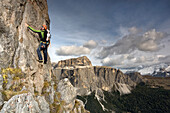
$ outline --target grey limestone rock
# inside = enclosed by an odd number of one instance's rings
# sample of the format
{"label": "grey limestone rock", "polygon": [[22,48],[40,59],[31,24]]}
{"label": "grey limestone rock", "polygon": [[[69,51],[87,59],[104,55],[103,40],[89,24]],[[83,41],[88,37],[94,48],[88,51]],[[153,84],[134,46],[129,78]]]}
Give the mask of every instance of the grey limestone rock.
{"label": "grey limestone rock", "polygon": [[69,79],[65,78],[65,79],[60,80],[58,84],[58,88],[57,89],[59,93],[60,91],[61,95],[61,99],[65,101],[66,103],[67,104],[71,104],[69,103],[74,102],[72,101],[76,98],[77,94],[75,87],[72,87],[74,86],[70,83]]}
{"label": "grey limestone rock", "polygon": [[50,109],[49,111],[49,106],[48,104],[43,97],[39,97],[36,99],[40,99],[38,100],[40,104],[41,103],[40,107],[37,101],[36,102],[32,94],[30,93],[25,93],[23,94],[13,96],[10,100],[6,102],[1,110],[1,113],[9,113],[13,112],[18,113],[31,113],[29,112],[34,113],[49,113]]}
{"label": "grey limestone rock", "polygon": [[49,105],[45,99],[45,97],[43,96],[38,96],[37,98],[39,105],[40,108],[42,113],[50,113],[50,110]]}
{"label": "grey limestone rock", "polygon": [[0,93],[0,106],[2,106],[4,102],[1,91]]}
{"label": "grey limestone rock", "polygon": [[85,106],[83,102],[81,100],[77,99],[76,98],[77,94],[77,90],[70,82],[68,78],[63,78],[65,79],[60,80],[58,84],[57,91],[60,92],[61,96],[61,99],[65,101],[66,105],[65,103],[64,108],[66,111],[66,113],[74,112],[75,113],[89,113],[88,111],[84,109],[84,105]]}
{"label": "grey limestone rock", "polygon": [[0,90],[3,90],[3,77],[0,73]]}

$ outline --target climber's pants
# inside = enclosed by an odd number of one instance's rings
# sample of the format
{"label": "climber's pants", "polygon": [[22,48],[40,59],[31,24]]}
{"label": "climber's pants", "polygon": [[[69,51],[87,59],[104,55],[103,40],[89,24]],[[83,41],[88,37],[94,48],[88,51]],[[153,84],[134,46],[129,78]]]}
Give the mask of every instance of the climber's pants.
{"label": "climber's pants", "polygon": [[37,47],[37,52],[39,60],[43,60],[42,58],[41,51],[43,51],[44,56],[44,62],[46,65],[47,59],[47,45],[45,45],[42,43],[41,42],[38,48]]}

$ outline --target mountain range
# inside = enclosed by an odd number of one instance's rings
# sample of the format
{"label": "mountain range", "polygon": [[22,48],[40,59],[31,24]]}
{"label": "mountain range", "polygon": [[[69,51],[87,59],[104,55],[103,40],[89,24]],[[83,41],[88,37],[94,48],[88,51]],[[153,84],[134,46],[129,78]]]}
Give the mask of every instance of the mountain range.
{"label": "mountain range", "polygon": [[160,73],[158,74],[162,73],[162,74],[162,75],[159,75],[159,76],[165,77],[165,76],[164,74],[163,76],[164,71],[166,73],[168,74],[166,76],[169,76],[168,72],[169,74],[170,69],[169,71],[169,64],[163,63],[162,64],[158,64],[145,66],[141,66],[129,68],[119,68],[125,73],[138,72],[142,74],[140,75],[147,75],[158,76],[157,73]]}

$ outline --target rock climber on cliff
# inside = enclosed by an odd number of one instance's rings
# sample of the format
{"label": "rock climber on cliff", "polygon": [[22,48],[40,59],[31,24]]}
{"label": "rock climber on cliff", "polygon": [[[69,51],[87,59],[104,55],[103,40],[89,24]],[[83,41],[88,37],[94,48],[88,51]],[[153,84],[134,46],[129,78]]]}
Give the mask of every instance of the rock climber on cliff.
{"label": "rock climber on cliff", "polygon": [[40,43],[38,49],[37,47],[37,52],[40,64],[41,63],[43,62],[43,61],[41,53],[42,50],[44,55],[44,64],[48,63],[47,62],[47,50],[48,46],[50,43],[50,41],[49,30],[48,30],[46,25],[41,25],[43,26],[39,29],[41,30],[36,30],[34,29],[26,23],[25,22],[25,26],[35,33],[39,33],[38,34],[40,38]]}

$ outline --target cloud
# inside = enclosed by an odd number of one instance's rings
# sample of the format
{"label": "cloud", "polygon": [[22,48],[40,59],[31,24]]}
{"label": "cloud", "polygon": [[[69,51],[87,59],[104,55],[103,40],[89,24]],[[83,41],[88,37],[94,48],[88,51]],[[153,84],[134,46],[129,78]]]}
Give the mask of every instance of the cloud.
{"label": "cloud", "polygon": [[102,65],[107,66],[113,66],[118,65],[122,65],[124,63],[121,61],[124,61],[120,58],[110,58],[108,57],[106,58],[101,61]]}
{"label": "cloud", "polygon": [[138,49],[142,51],[157,51],[158,47],[157,43],[154,42],[154,40],[149,40],[147,41],[142,43],[138,45]]}
{"label": "cloud", "polygon": [[153,30],[146,32],[139,41],[141,42],[139,43],[137,43],[137,48],[142,51],[155,51],[159,50],[159,44],[162,39],[166,37],[167,37],[167,33],[157,32],[156,31],[154,28]]}
{"label": "cloud", "polygon": [[129,32],[127,28],[127,27],[120,26],[119,29],[119,33],[121,36],[125,36],[129,34]]}
{"label": "cloud", "polygon": [[71,55],[76,56],[82,55],[89,54],[90,54],[91,50],[88,48],[81,46],[77,46],[73,45],[71,46],[63,46],[56,50],[57,55],[62,56],[73,56]]}
{"label": "cloud", "polygon": [[74,56],[85,55],[89,55],[91,53],[92,49],[96,48],[98,44],[98,43],[93,40],[90,40],[86,42],[81,46],[77,46],[73,45],[69,46],[62,46],[58,49],[56,49],[56,54],[60,56]]}
{"label": "cloud", "polygon": [[158,57],[156,56],[149,55],[151,56],[147,55],[149,56],[137,56],[133,59],[136,59],[132,62],[135,64],[143,64],[144,65],[150,63],[157,63],[158,61]]}
{"label": "cloud", "polygon": [[132,53],[129,54],[117,55],[110,56],[105,58],[101,61],[102,65],[107,66],[112,66],[126,68],[133,67],[137,67],[141,65],[145,66],[146,65],[151,65],[157,63],[159,63],[159,60],[158,60],[160,56],[161,55],[156,56],[158,55],[150,55],[150,56],[145,54],[141,54],[141,53],[136,55]]}
{"label": "cloud", "polygon": [[135,28],[137,27],[132,27],[128,29],[129,33],[132,34],[136,34],[140,32],[142,30]]}
{"label": "cloud", "polygon": [[159,57],[159,61],[162,63],[169,63],[170,65],[170,55],[166,55],[168,56]]}
{"label": "cloud", "polygon": [[90,40],[84,44],[83,47],[90,48],[88,49],[93,49],[97,47],[98,43],[93,40]]}
{"label": "cloud", "polygon": [[116,66],[125,67],[131,65],[131,66],[138,63],[144,62],[146,60],[144,56],[138,57],[134,57],[130,59],[128,59],[130,55],[129,54],[125,54],[123,55],[116,55],[108,57],[105,58],[101,61],[102,65],[107,66]]}
{"label": "cloud", "polygon": [[107,40],[101,40],[100,44],[101,43],[102,44],[106,44],[107,42]]}
{"label": "cloud", "polygon": [[[131,52],[135,50],[138,50],[146,52],[147,51],[154,52],[158,51],[161,47],[160,46],[160,42],[163,38],[167,37],[167,33],[157,32],[156,31],[154,28],[153,30],[151,30],[147,32],[142,35],[138,34],[131,34],[127,35],[120,39],[113,45],[105,47],[102,47],[102,48],[98,54],[98,58],[100,58],[102,59],[115,54],[126,54]],[[136,33],[137,33],[137,32],[136,28],[133,28],[132,27],[131,32]]]}

